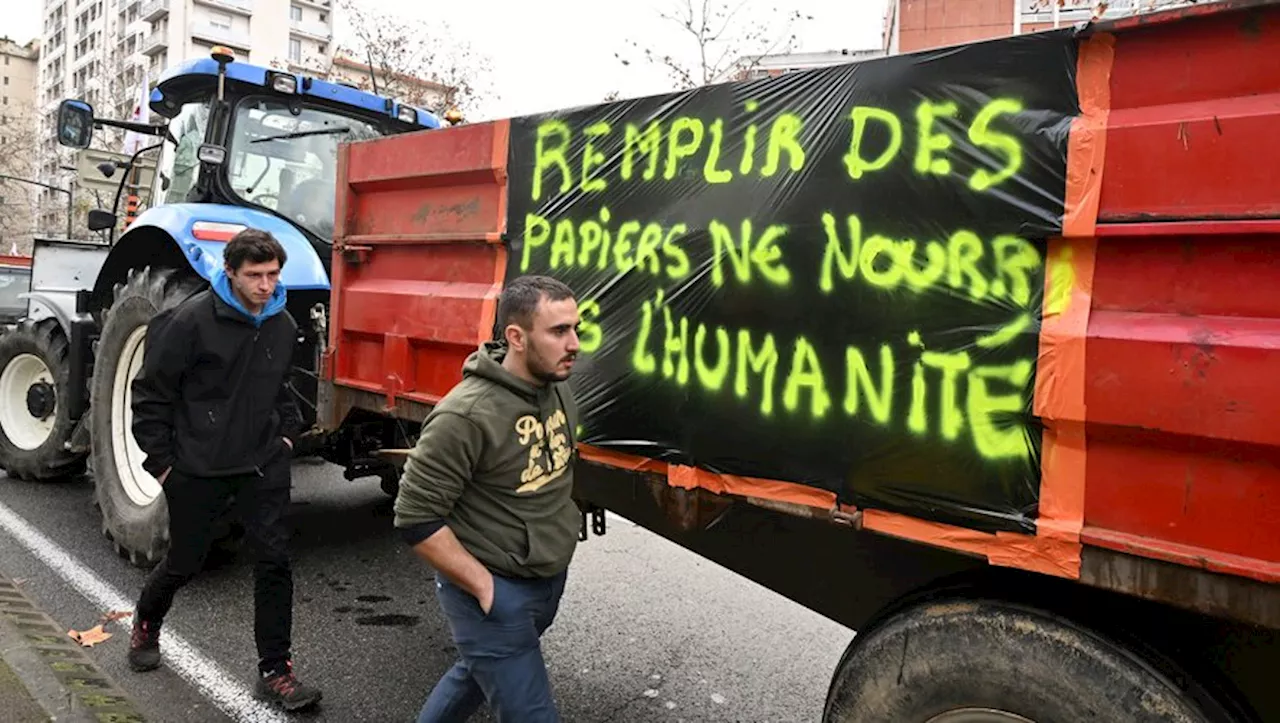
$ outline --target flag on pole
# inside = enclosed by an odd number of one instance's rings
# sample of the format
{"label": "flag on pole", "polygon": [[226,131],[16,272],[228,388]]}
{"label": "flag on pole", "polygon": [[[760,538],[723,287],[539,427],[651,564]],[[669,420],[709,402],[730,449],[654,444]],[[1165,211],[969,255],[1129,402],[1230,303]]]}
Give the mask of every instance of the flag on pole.
{"label": "flag on pole", "polygon": [[[149,122],[150,115],[148,102],[149,88],[147,69],[143,67],[142,72],[141,85],[128,121],[145,124]],[[148,137],[142,134],[127,130],[122,151],[126,155],[131,156],[139,150],[148,146]]]}

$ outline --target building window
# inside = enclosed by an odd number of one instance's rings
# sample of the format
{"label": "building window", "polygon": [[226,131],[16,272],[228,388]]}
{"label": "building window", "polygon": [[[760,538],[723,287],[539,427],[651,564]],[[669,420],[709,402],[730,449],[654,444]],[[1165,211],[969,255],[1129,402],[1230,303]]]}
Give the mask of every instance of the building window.
{"label": "building window", "polygon": [[297,39],[290,39],[289,44],[289,59],[295,62],[300,62],[301,58],[301,41]]}
{"label": "building window", "polygon": [[298,6],[290,5],[290,19],[294,21],[302,21],[302,8]]}
{"label": "building window", "polygon": [[211,13],[209,16],[211,25],[215,28],[228,31],[231,29],[232,19],[230,15],[221,13]]}

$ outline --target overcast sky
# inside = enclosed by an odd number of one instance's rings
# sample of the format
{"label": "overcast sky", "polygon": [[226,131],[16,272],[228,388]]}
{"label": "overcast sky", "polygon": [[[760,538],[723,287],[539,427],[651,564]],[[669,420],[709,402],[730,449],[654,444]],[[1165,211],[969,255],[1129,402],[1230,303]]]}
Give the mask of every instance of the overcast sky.
{"label": "overcast sky", "polygon": [[[459,2],[414,3],[418,9],[407,12],[405,0],[361,0],[363,5],[426,17],[430,14],[446,21],[458,36],[489,57],[489,83],[501,95],[500,101],[485,108],[484,117],[503,117],[597,102],[615,89],[625,97],[668,91],[671,87],[663,72],[642,66],[623,67],[613,56],[613,51],[625,48],[627,37],[652,43],[655,49],[686,55],[695,48],[681,37],[679,29],[657,18],[658,10],[684,0],[559,0],[555,3],[535,3],[524,0],[463,0]],[[799,36],[800,49],[817,51],[879,47],[886,0],[748,0],[747,13],[773,7],[798,10],[814,17]],[[41,33],[41,2],[33,0],[6,8],[7,33],[20,44]],[[336,31],[340,44],[348,31],[340,17]],[[599,9],[608,5],[613,18],[604,18]],[[735,5],[739,0],[716,0]]]}

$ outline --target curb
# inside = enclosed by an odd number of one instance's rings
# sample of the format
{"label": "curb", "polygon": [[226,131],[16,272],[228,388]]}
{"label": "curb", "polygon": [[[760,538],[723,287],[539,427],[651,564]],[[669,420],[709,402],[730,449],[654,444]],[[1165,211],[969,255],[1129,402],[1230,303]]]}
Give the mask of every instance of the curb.
{"label": "curb", "polygon": [[119,686],[97,667],[93,660],[67,634],[66,630],[33,604],[10,579],[0,574],[0,655],[51,719],[59,723],[143,723],[146,719]]}

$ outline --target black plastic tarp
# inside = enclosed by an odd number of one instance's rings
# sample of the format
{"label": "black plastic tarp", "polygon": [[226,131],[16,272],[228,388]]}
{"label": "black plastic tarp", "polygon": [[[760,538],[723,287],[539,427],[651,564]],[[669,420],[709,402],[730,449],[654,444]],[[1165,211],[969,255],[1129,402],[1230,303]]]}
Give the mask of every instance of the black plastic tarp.
{"label": "black plastic tarp", "polygon": [[1032,529],[1039,486],[1040,430],[1032,413],[1047,238],[1060,232],[1064,203],[1068,130],[1079,110],[1075,86],[1076,50],[1072,32],[1061,31],[868,61],[515,119],[510,130],[509,276],[547,274],[569,283],[580,299],[584,353],[572,382],[583,413],[583,443],[723,473],[796,482],[836,492],[846,502],[989,530]]}

